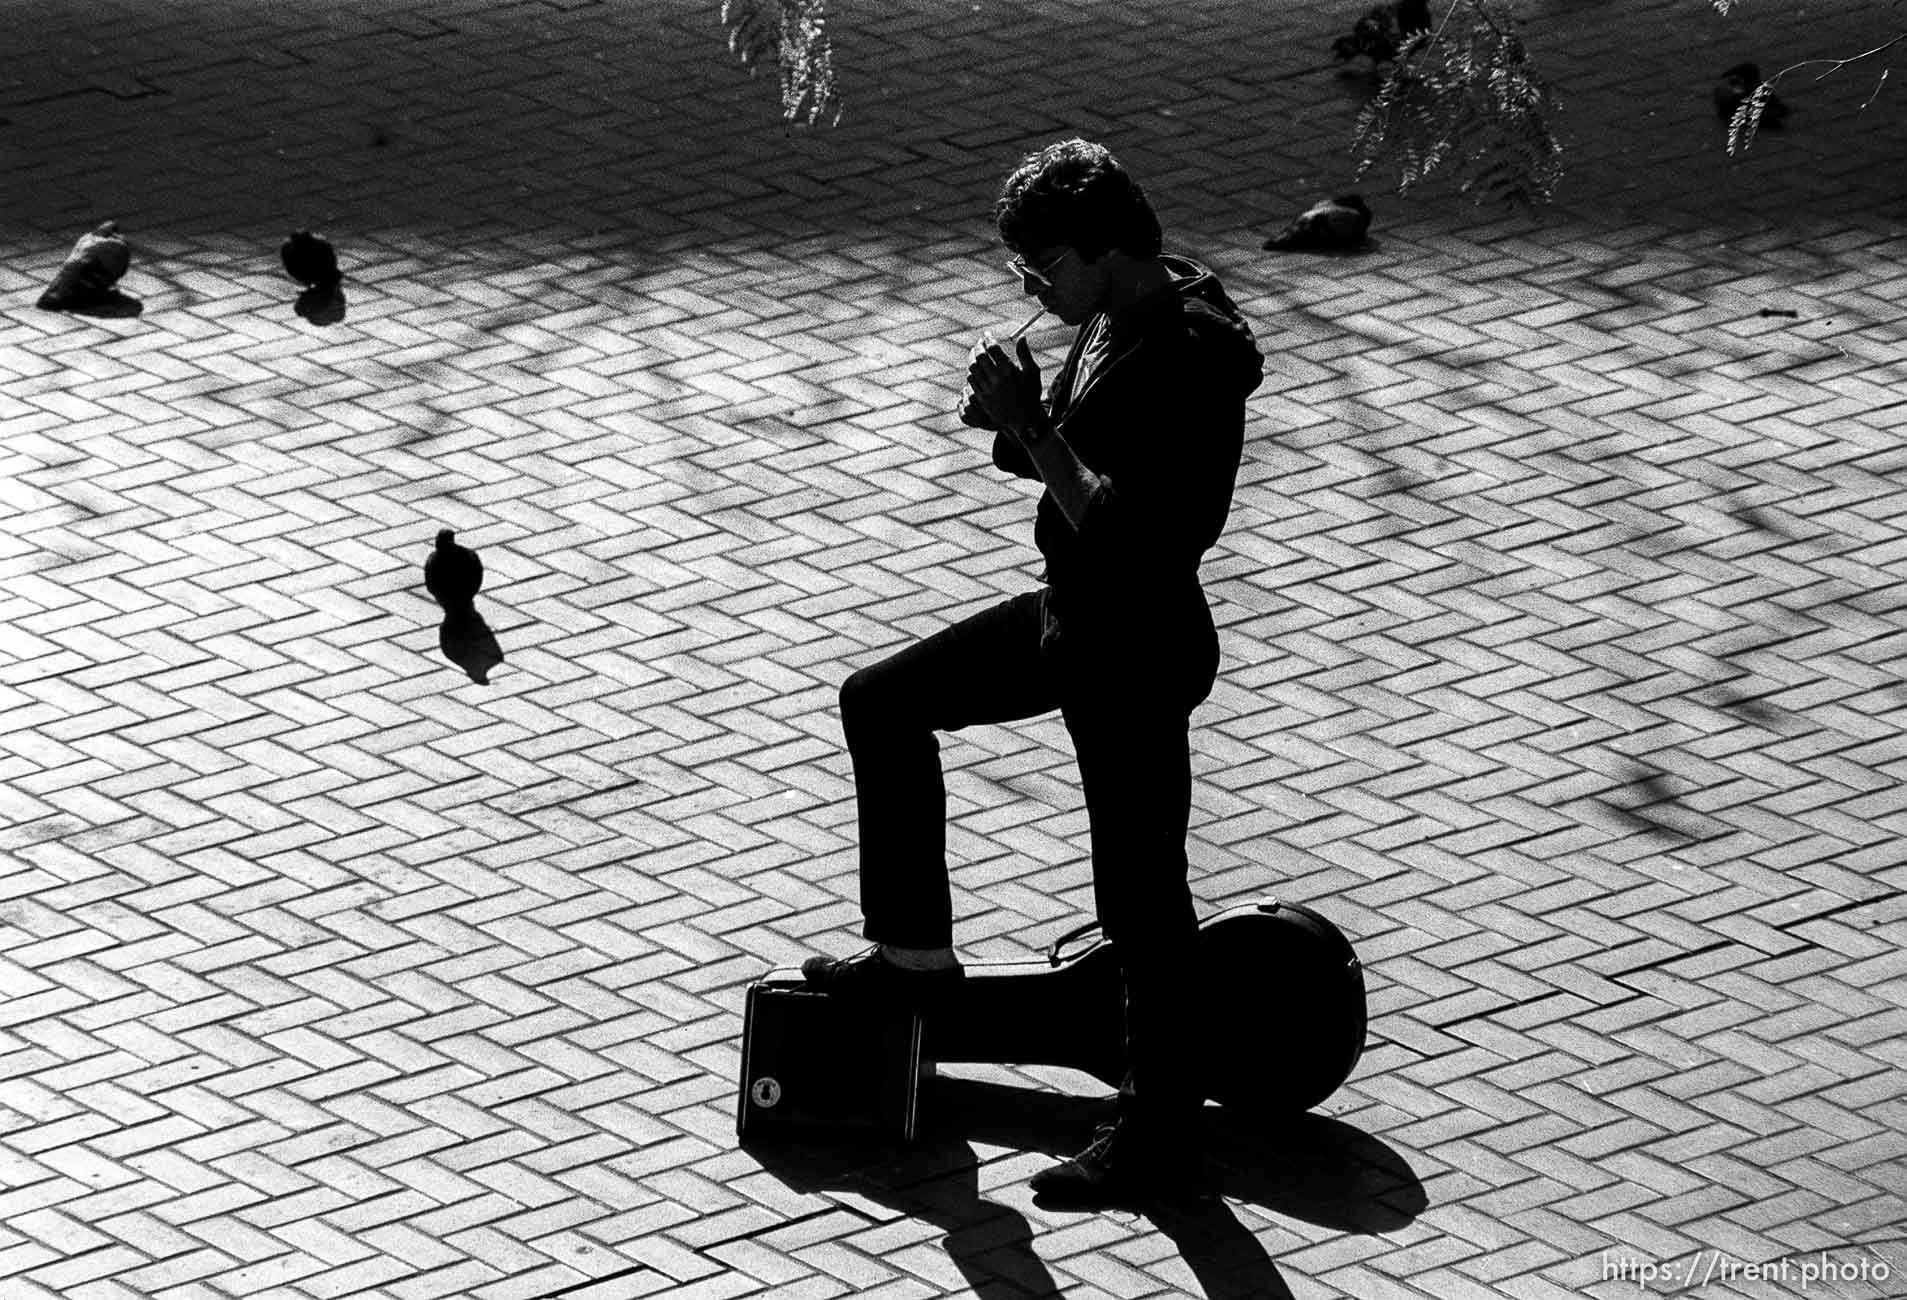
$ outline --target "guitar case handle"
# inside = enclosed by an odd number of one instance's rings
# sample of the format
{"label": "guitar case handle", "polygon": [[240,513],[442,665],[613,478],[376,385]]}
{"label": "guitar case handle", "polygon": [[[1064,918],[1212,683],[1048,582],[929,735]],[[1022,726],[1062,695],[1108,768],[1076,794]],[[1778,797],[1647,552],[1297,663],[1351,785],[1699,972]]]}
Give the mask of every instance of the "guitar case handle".
{"label": "guitar case handle", "polygon": [[[1047,957],[1049,967],[1057,968],[1070,959],[1062,955],[1065,946],[1103,928],[1097,919],[1084,923],[1056,939],[1048,950]],[[1258,911],[1268,914],[1276,914],[1282,906],[1275,898],[1257,904]],[[1105,939],[1097,939],[1077,956],[1081,956]]]}
{"label": "guitar case handle", "polygon": [[[1081,925],[1056,939],[1050,947],[1047,957],[1049,966],[1056,968],[1062,965],[1068,958],[1062,956],[1063,949],[1069,944],[1101,929],[1099,920],[1092,920]],[[1097,939],[1085,951],[1089,951],[1091,947],[1105,940]]]}

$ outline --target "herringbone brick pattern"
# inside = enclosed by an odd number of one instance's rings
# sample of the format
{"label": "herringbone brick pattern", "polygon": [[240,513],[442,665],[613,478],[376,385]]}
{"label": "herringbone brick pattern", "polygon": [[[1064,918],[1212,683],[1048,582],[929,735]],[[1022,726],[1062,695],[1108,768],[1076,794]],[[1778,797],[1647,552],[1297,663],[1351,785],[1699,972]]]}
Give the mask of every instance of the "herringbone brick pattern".
{"label": "herringbone brick pattern", "polygon": [[[783,135],[768,86],[727,63],[713,1],[387,0],[379,4],[34,0],[14,8],[0,107],[7,185],[0,288],[0,1294],[7,1300],[520,1300],[746,1296],[1560,1296],[1793,1294],[1804,1263],[1847,1269],[1810,1293],[1884,1297],[1907,1275],[1907,801],[1907,525],[1900,101],[1851,70],[1793,86],[1790,126],[1728,161],[1706,95],[1715,69],[1858,51],[1907,23],[1896,4],[1716,16],[1696,0],[1532,1],[1529,37],[1573,113],[1564,201],[1538,218],[1475,212],[1440,192],[1375,196],[1380,246],[1356,259],[1271,258],[1256,241],[1304,198],[1349,184],[1344,142],[1366,84],[1322,66],[1347,12],[1238,3],[844,4],[835,22],[849,115],[834,131]],[[1147,180],[1177,241],[1217,266],[1271,353],[1229,533],[1207,568],[1227,665],[1197,732],[1194,885],[1205,908],[1272,893],[1317,904],[1354,938],[1370,972],[1373,1039],[1351,1084],[1301,1123],[1211,1117],[1226,1200],[1180,1214],[1075,1216],[1032,1205],[1026,1177],[1090,1130],[1100,1089],[1068,1071],[975,1066],[936,1084],[934,1136],[910,1151],[742,1152],[731,1117],[743,990],[762,971],[855,942],[854,805],[834,694],[852,668],[1034,580],[1029,497],[948,414],[972,336],[1023,317],[985,221],[993,186],[1024,148],[1073,131],[1108,138]],[[1027,956],[1091,912],[1087,836],[1064,730],[1050,718],[947,740],[961,943],[973,959]],[[485,688],[444,662],[418,569],[440,525],[483,551],[483,610],[507,657]],[[77,230],[110,215],[135,243],[135,318],[53,316],[30,305]],[[341,322],[302,320],[274,260],[284,229],[309,223],[338,239],[349,273]],[[1256,990],[1254,1031],[1274,1032],[1283,990]],[[1065,335],[1033,332],[1050,366]]]}

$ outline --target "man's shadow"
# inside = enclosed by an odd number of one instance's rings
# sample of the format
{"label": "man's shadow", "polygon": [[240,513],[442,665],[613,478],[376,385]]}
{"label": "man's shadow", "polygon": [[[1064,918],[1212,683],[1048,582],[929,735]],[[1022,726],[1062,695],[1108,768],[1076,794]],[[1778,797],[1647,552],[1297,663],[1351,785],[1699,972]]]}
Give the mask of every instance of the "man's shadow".
{"label": "man's shadow", "polygon": [[937,1124],[913,1143],[903,1144],[871,1138],[763,1142],[747,1147],[763,1168],[792,1189],[805,1193],[831,1192],[857,1197],[945,1230],[944,1249],[975,1295],[983,1300],[1048,1300],[1063,1294],[1032,1246],[1033,1229],[1024,1216],[1010,1207],[982,1199],[978,1189],[979,1162],[971,1145]]}
{"label": "man's shadow", "polygon": [[[1094,1126],[1112,1117],[1111,1099],[1098,1101],[943,1075],[922,1085],[923,1138],[912,1145],[861,1143],[760,1144],[748,1148],[766,1170],[797,1190],[847,1192],[946,1229],[946,1251],[976,1295],[988,1300],[1058,1296],[1055,1282],[1032,1247],[1033,1233],[1023,1214],[978,1195],[978,1161],[968,1141],[1066,1157],[1084,1147]],[[1254,1234],[1220,1197],[1248,1202],[1288,1217],[1348,1233],[1377,1235],[1409,1224],[1427,1204],[1423,1186],[1405,1160],[1385,1143],[1344,1123],[1314,1114],[1271,1117],[1239,1116],[1208,1106],[1204,1120],[1217,1197],[1132,1207],[1175,1243],[1209,1300],[1289,1300],[1292,1294]]]}

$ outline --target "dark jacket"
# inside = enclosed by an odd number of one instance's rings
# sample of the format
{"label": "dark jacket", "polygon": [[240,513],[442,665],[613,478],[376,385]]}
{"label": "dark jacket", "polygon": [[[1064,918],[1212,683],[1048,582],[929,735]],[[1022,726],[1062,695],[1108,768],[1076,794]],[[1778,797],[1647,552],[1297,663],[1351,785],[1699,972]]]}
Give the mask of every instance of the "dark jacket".
{"label": "dark jacket", "polygon": [[[1198,580],[1199,562],[1224,529],[1242,453],[1246,398],[1262,381],[1263,359],[1249,327],[1211,272],[1187,257],[1163,256],[1171,286],[1109,320],[1109,350],[1077,393],[1073,381],[1090,328],[1082,328],[1048,392],[1047,405],[1058,431],[1097,479],[1081,528],[1074,530],[1048,492],[1039,501],[1034,539],[1047,564],[1049,636],[1066,646],[1069,658],[1083,652],[1103,666],[1216,669],[1216,635]],[[998,433],[992,450],[996,466],[1021,478],[1040,479],[1029,456],[1012,433]]]}

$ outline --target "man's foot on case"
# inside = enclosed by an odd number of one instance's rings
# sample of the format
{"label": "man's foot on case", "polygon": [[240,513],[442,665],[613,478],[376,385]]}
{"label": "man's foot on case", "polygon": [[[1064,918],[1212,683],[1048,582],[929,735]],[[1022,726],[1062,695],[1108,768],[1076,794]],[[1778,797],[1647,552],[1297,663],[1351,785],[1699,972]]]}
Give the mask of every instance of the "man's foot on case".
{"label": "man's foot on case", "polygon": [[917,1002],[935,997],[958,985],[965,973],[958,965],[932,970],[915,970],[904,968],[888,960],[878,944],[851,958],[812,957],[802,962],[801,971],[808,984],[832,995],[893,1002]]}

